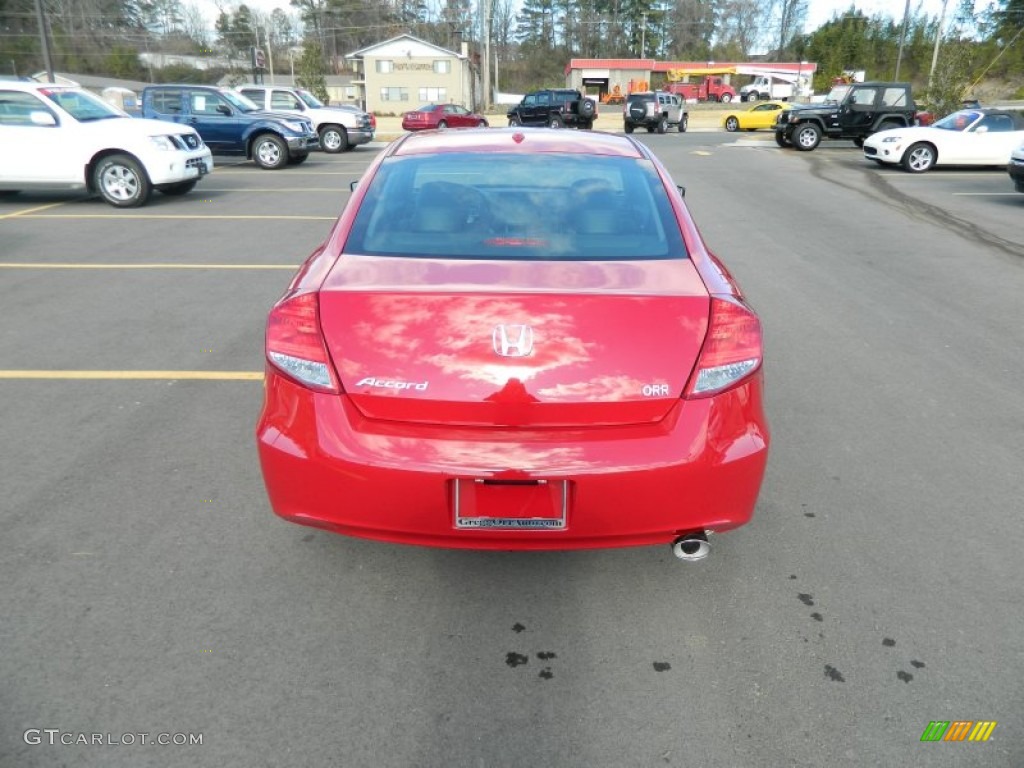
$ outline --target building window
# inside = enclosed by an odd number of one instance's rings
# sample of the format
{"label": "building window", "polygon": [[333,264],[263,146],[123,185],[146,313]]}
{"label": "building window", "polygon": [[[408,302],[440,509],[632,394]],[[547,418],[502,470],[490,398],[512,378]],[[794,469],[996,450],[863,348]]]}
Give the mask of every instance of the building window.
{"label": "building window", "polygon": [[421,87],[419,90],[419,101],[424,102],[440,103],[447,101],[447,89],[434,87]]}
{"label": "building window", "polygon": [[409,101],[408,89],[404,87],[382,87],[380,91],[380,96],[382,101]]}
{"label": "building window", "polygon": [[433,71],[437,74],[450,74],[450,60],[435,60],[433,63]]}
{"label": "building window", "polygon": [[356,100],[356,90],[354,86],[344,86],[344,96],[346,100]]}
{"label": "building window", "polygon": [[376,66],[376,73],[387,74],[393,72],[393,67],[394,63],[390,60],[378,60],[375,62]]}

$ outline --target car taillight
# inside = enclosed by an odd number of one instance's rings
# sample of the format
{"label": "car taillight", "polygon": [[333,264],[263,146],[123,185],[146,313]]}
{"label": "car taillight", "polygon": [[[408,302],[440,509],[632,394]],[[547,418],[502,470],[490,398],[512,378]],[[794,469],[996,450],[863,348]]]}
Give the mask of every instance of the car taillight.
{"label": "car taillight", "polygon": [[709,329],[693,374],[684,396],[688,398],[706,397],[720,393],[737,384],[757,370],[761,363],[763,352],[761,324],[757,316],[736,298],[712,297]]}
{"label": "car taillight", "polygon": [[372,128],[376,128],[377,123],[375,115],[373,113],[369,113],[370,123],[370,124]]}
{"label": "car taillight", "polygon": [[318,312],[318,298],[316,293],[307,293],[294,296],[281,302],[272,309],[268,318],[266,334],[266,353],[269,361],[284,373],[311,388],[322,391],[336,393],[340,392],[320,328]]}

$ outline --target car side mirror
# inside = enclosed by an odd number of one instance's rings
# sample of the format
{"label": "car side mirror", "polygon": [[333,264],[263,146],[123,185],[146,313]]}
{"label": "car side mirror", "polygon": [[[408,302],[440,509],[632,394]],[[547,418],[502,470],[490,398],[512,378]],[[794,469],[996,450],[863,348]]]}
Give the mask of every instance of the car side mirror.
{"label": "car side mirror", "polygon": [[220,104],[216,106],[216,111],[221,114],[228,116],[231,116],[232,114],[231,108],[224,104]]}
{"label": "car side mirror", "polygon": [[681,197],[685,197],[685,191],[686,193],[685,187],[681,185],[677,185],[677,188],[681,196]]}
{"label": "car side mirror", "polygon": [[975,129],[975,133],[980,134],[987,133],[989,130],[988,126],[982,125],[980,126],[979,126]]}
{"label": "car side mirror", "polygon": [[355,181],[350,182],[350,190],[351,192],[355,192],[358,186],[359,182],[358,180],[353,180]]}
{"label": "car side mirror", "polygon": [[47,111],[31,111],[29,118],[33,125],[45,127],[52,127],[57,125],[57,122],[54,116]]}

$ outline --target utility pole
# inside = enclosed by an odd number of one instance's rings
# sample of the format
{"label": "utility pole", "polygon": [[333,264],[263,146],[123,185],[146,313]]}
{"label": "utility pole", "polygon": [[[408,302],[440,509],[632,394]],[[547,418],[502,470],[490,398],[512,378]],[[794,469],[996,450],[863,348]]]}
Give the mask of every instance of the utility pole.
{"label": "utility pole", "polygon": [[646,24],[647,14],[642,12],[642,24],[641,28],[642,34],[641,42],[640,59],[645,58],[646,40]]}
{"label": "utility pole", "polygon": [[893,80],[898,81],[905,42],[909,16],[910,4],[910,0],[906,0],[905,9],[902,25],[899,44],[897,61]]}
{"label": "utility pole", "polygon": [[481,110],[485,112],[489,109],[491,101],[490,94],[490,47],[491,25],[491,0],[484,0],[480,3],[481,15],[481,30],[482,66],[481,70],[482,96]]}
{"label": "utility pole", "polygon": [[936,68],[946,10],[947,6],[948,0],[943,0],[943,2],[937,29],[936,36],[928,82],[928,94],[930,98],[933,83],[934,73]]}
{"label": "utility pole", "polygon": [[270,67],[270,85],[273,85],[273,47],[270,43],[270,26],[267,24],[266,31],[266,57]]}
{"label": "utility pole", "polygon": [[50,49],[48,29],[42,5],[42,0],[35,0],[35,7],[40,34],[41,44],[48,80],[51,83],[55,83],[54,71]]}

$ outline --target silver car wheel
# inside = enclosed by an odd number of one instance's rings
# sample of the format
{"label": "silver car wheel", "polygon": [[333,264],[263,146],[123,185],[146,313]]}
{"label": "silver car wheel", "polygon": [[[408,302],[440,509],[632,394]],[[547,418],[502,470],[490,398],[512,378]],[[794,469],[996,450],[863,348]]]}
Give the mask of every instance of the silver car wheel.
{"label": "silver car wheel", "polygon": [[281,163],[282,157],[280,148],[274,141],[266,140],[261,140],[257,146],[257,155],[261,164],[267,166],[275,166]]}
{"label": "silver car wheel", "polygon": [[342,138],[340,133],[337,129],[331,128],[324,131],[321,137],[321,142],[326,152],[336,152],[342,147]]}
{"label": "silver car wheel", "polygon": [[124,202],[134,199],[139,195],[140,179],[132,169],[122,165],[110,165],[103,170],[100,179],[103,190],[109,198]]}

